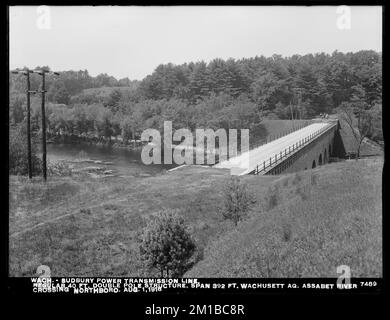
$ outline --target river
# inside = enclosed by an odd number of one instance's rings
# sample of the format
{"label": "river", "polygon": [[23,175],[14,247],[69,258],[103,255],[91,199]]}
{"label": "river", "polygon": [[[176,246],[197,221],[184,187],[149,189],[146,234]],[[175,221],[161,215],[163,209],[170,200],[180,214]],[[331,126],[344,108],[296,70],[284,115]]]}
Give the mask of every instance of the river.
{"label": "river", "polygon": [[141,150],[133,150],[90,145],[78,144],[47,144],[47,158],[49,161],[68,160],[74,160],[78,159],[82,156],[93,160],[113,163],[109,165],[104,166],[113,171],[117,174],[126,176],[153,175],[163,172],[176,166],[177,165],[145,165],[141,160]]}

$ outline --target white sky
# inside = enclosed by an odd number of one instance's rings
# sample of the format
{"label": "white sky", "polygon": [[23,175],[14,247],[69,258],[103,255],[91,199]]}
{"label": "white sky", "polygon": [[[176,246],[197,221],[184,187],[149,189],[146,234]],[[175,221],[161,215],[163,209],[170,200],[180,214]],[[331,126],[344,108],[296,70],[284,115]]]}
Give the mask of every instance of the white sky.
{"label": "white sky", "polygon": [[101,72],[120,78],[141,79],[152,72],[159,64],[171,62],[175,64],[202,60],[209,61],[215,58],[238,58],[278,54],[285,56],[322,52],[331,53],[335,50],[346,52],[370,49],[382,52],[382,8],[377,6],[365,7],[359,6],[351,7],[351,29],[340,30],[337,25],[340,14],[336,13],[337,6],[301,7],[282,7],[278,6],[264,7],[185,7],[181,6],[171,7],[80,7],[50,6],[50,29],[39,28],[37,22],[42,15],[36,11],[38,7],[28,6],[10,7],[10,45],[9,50],[10,68],[27,66],[33,68],[39,65],[48,65],[53,70],[87,70],[94,76]]}

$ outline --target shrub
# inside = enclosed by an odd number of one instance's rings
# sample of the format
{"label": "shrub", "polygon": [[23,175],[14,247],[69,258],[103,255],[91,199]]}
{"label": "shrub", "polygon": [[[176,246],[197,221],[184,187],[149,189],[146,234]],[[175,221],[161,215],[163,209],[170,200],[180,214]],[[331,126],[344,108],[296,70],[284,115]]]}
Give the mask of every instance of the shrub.
{"label": "shrub", "polygon": [[[27,135],[24,122],[16,127],[10,128],[9,147],[9,173],[15,175],[27,175],[28,173],[27,141]],[[33,140],[31,144],[32,172],[33,175],[39,175],[41,172],[41,161],[37,155],[37,147]]]}
{"label": "shrub", "polygon": [[275,185],[272,189],[271,186],[268,190],[267,200],[268,206],[268,208],[266,209],[270,210],[277,206],[278,205],[279,195],[279,189],[278,185]]}
{"label": "shrub", "polygon": [[196,246],[184,223],[184,219],[178,215],[176,211],[168,210],[162,210],[151,217],[143,231],[141,236],[140,253],[142,260],[148,268],[156,268],[160,273],[161,277],[180,276],[188,269],[188,262],[195,250]]}
{"label": "shrub", "polygon": [[249,208],[249,205],[251,201],[251,197],[248,193],[246,184],[240,182],[239,177],[232,177],[226,185],[223,191],[224,193],[224,201],[223,216],[225,219],[229,219],[233,221],[235,225],[242,219]]}

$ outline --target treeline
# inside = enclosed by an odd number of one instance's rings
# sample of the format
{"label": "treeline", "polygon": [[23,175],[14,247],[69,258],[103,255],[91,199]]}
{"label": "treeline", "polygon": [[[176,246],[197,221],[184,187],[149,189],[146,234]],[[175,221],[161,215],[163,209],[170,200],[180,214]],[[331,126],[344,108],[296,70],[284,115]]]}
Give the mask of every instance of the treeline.
{"label": "treeline", "polygon": [[[108,105],[103,103],[81,104],[77,103],[71,106],[50,103],[46,104],[46,126],[49,132],[54,135],[59,134],[77,135],[86,137],[103,138],[108,141],[113,137],[121,136],[125,143],[132,139],[139,139],[143,130],[149,128],[155,128],[162,131],[164,121],[172,121],[173,129],[186,128],[193,130],[197,128],[211,128],[215,129],[222,128],[246,128],[255,129],[261,121],[261,116],[258,112],[255,104],[247,99],[242,97],[235,99],[227,95],[214,95],[189,106],[180,99],[143,100],[130,105],[121,98],[115,105]],[[41,126],[41,108],[39,98],[33,98],[31,106],[31,126],[33,131],[38,132]],[[19,120],[23,122],[25,118],[20,114]]]}
{"label": "treeline", "polygon": [[382,55],[373,51],[362,51],[355,53],[341,53],[336,51],[331,55],[322,53],[314,55],[310,54],[303,56],[296,55],[287,58],[277,55],[267,58],[262,56],[253,58],[237,60],[231,59],[225,61],[221,59],[216,59],[207,64],[203,62],[185,64],[177,66],[171,64],[161,65],[141,82],[139,89],[143,96],[150,99],[163,99],[178,98],[193,103],[199,99],[212,94],[225,93],[234,97],[245,95],[261,109],[267,113],[273,113],[280,118],[291,118],[291,106],[299,106],[296,111],[298,117],[307,118],[322,112],[330,112],[344,101],[349,101],[357,86],[365,91],[369,105],[381,99],[382,81]]}
{"label": "treeline", "polygon": [[[87,70],[81,71],[60,71],[60,76],[48,74],[45,80],[48,100],[55,103],[68,104],[71,102],[71,97],[80,93],[85,89],[105,87],[136,87],[139,82],[135,80],[131,81],[127,78],[117,80],[115,77],[104,74],[100,74],[95,77],[89,75]],[[26,77],[20,74],[15,75],[10,73],[10,91],[13,96],[25,92],[26,88]],[[41,81],[41,77],[35,73],[30,75],[31,90],[36,90],[40,89]],[[35,69],[46,69],[51,70],[48,66],[40,67],[39,66]]]}
{"label": "treeline", "polygon": [[[264,117],[271,119],[308,119],[321,113],[331,113],[344,103],[354,101],[359,97],[368,108],[375,107],[381,109],[382,99],[382,54],[372,51],[361,51],[354,53],[341,53],[336,51],[332,54],[298,55],[285,58],[278,55],[237,60],[231,59],[226,60],[216,59],[208,63],[200,62],[178,65],[168,64],[158,66],[153,73],[139,82],[124,79],[120,80],[104,75],[93,78],[85,71],[62,73],[58,79],[51,78],[48,84],[48,128],[55,133],[68,133],[99,136],[109,138],[119,135],[125,140],[138,137],[144,128],[162,129],[163,120],[172,120],[174,129],[184,127],[192,130],[198,127],[223,128],[248,128],[255,132]],[[25,118],[25,79],[18,76],[11,81],[10,119],[11,123],[20,123]],[[33,102],[34,127],[39,128],[39,100]]]}

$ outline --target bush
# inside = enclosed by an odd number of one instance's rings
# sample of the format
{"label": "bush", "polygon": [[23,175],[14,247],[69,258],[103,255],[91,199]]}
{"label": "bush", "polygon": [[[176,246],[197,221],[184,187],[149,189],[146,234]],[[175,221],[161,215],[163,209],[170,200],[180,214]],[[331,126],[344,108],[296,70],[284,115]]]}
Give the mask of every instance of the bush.
{"label": "bush", "polygon": [[168,210],[163,210],[151,217],[143,231],[141,238],[140,251],[141,258],[147,267],[157,269],[160,273],[161,277],[180,276],[189,268],[188,262],[195,250],[196,246],[184,223],[184,219],[178,215],[176,211]]}
{"label": "bush", "polygon": [[278,205],[279,199],[279,186],[277,185],[273,186],[275,187],[271,187],[268,189],[267,196],[267,203],[268,205],[267,210],[271,210]]}
{"label": "bush", "polygon": [[229,219],[233,221],[235,225],[242,219],[249,208],[249,205],[251,201],[251,197],[248,193],[246,184],[240,182],[239,177],[231,177],[230,181],[226,185],[224,189],[224,201],[223,216],[225,219]]}
{"label": "bush", "polygon": [[[9,173],[15,175],[27,175],[28,173],[27,141],[27,135],[24,122],[16,127],[10,128],[9,147]],[[37,155],[37,147],[33,140],[31,144],[32,167],[32,171],[33,175],[39,175],[41,172],[41,161]]]}

